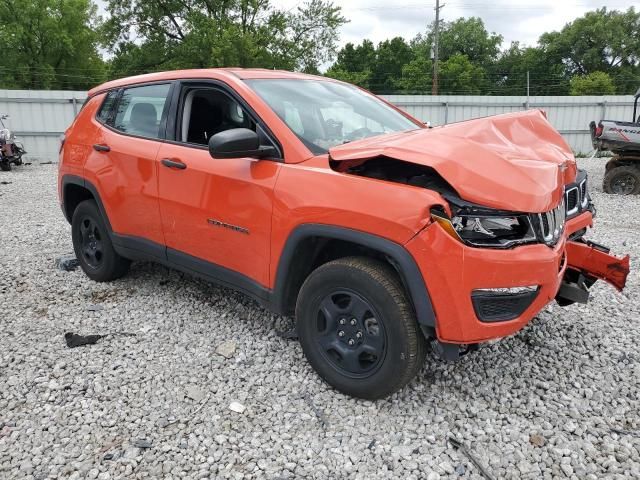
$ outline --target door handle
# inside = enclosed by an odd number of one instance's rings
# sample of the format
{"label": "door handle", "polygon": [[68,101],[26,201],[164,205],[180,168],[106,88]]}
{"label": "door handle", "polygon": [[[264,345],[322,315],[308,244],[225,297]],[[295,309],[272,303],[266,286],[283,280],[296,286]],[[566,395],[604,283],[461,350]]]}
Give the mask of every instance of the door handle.
{"label": "door handle", "polygon": [[94,144],[93,146],[94,150],[101,152],[108,152],[110,151],[110,147],[108,145],[100,144]]}
{"label": "door handle", "polygon": [[180,161],[173,160],[169,159],[162,159],[161,162],[163,165],[169,168],[178,169],[183,170],[187,168],[187,165]]}

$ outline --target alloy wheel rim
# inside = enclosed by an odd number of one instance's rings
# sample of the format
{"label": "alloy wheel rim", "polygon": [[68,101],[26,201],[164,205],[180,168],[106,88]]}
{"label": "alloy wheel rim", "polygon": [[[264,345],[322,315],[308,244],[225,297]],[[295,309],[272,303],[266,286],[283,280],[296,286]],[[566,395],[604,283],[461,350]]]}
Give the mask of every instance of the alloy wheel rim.
{"label": "alloy wheel rim", "polygon": [[99,268],[102,264],[104,259],[103,241],[97,224],[92,218],[86,217],[82,219],[80,224],[81,244],[81,253],[86,263],[91,267],[95,269]]}
{"label": "alloy wheel rim", "polygon": [[314,331],[317,345],[321,353],[332,367],[343,375],[356,378],[366,378],[376,372],[383,361],[386,351],[386,334],[383,322],[371,304],[359,294],[346,289],[332,291],[319,302]]}

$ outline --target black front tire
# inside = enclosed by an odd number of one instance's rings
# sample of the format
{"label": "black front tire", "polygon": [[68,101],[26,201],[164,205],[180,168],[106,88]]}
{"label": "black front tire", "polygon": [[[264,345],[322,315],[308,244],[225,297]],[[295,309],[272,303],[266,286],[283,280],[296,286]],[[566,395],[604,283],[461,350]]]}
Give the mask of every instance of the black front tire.
{"label": "black front tire", "polygon": [[129,269],[130,261],[117,253],[113,247],[107,227],[95,201],[87,200],[80,203],[76,208],[72,217],[72,237],[75,254],[81,267],[87,276],[96,282],[105,282],[117,279],[125,275]]}
{"label": "black front tire", "polygon": [[10,163],[8,162],[0,162],[0,170],[5,171],[11,171],[12,167]]}
{"label": "black front tire", "polygon": [[426,354],[426,341],[418,325],[411,305],[395,271],[387,263],[364,257],[346,257],[324,264],[311,273],[301,288],[296,305],[296,319],[299,338],[307,360],[321,377],[335,388],[351,396],[373,400],[385,397],[403,388],[421,370]]}
{"label": "black front tire", "polygon": [[605,193],[623,195],[633,195],[640,194],[640,167],[633,165],[624,165],[622,166],[615,166],[607,171],[603,180],[603,189]]}

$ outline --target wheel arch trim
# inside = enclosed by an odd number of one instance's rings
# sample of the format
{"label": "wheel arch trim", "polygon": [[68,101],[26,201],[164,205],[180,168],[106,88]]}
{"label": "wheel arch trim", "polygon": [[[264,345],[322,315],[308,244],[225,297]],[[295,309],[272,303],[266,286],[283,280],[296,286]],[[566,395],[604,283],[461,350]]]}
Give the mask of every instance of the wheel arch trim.
{"label": "wheel arch trim", "polygon": [[70,215],[65,206],[65,198],[68,185],[74,185],[82,187],[91,193],[99,208],[110,234],[113,232],[109,219],[97,188],[89,181],[82,177],[70,174],[66,174],[62,177],[61,202],[61,206],[66,219],[70,224],[72,213]]}
{"label": "wheel arch trim", "polygon": [[295,253],[298,246],[306,239],[317,237],[333,240],[341,240],[361,245],[384,254],[397,271],[404,285],[407,290],[419,324],[435,328],[436,324],[436,317],[424,279],[413,256],[400,244],[379,236],[348,228],[322,224],[303,224],[296,227],[289,235],[282,250],[278,263],[273,294],[276,310],[286,314],[285,300],[288,278],[288,273],[295,259]]}

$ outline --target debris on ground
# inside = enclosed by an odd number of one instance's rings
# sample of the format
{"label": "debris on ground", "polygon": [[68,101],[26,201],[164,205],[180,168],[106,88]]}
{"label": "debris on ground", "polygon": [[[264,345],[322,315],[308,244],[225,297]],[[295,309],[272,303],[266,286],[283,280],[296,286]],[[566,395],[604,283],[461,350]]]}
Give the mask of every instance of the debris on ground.
{"label": "debris on ground", "polygon": [[76,334],[72,332],[66,332],[64,336],[66,343],[69,348],[74,348],[86,345],[92,345],[96,344],[98,340],[110,336],[134,336],[137,334],[125,332],[116,332],[100,335],[82,335]]}
{"label": "debris on ground", "polygon": [[235,341],[229,340],[222,343],[216,348],[215,353],[227,359],[232,358],[236,351],[237,345]]}
{"label": "debris on ground", "polygon": [[0,181],[0,184],[4,185],[8,185],[13,183],[9,181],[8,181]]}
{"label": "debris on ground", "polygon": [[86,307],[87,311],[90,311],[95,312],[104,310],[104,306],[95,304],[92,304]]}
{"label": "debris on ground", "polygon": [[231,402],[231,403],[228,408],[232,411],[241,414],[246,410],[245,406],[237,402]]}
{"label": "debris on ground", "polygon": [[323,428],[328,428],[329,424],[327,417],[321,409],[317,407],[308,393],[304,393],[302,397],[312,410]]}
{"label": "debris on ground", "polygon": [[74,348],[86,345],[92,345],[98,343],[96,342],[106,335],[81,335],[70,332],[66,332],[64,336],[66,343],[69,348]]}
{"label": "debris on ground", "polygon": [[147,439],[137,439],[133,444],[133,446],[142,449],[148,449],[152,447],[152,441]]}
{"label": "debris on ground", "polygon": [[57,268],[63,271],[68,271],[66,272],[72,271],[78,268],[79,262],[77,258],[72,254],[67,254],[69,255],[64,255],[57,258],[55,262]]}
{"label": "debris on ground", "polygon": [[494,480],[493,476],[484,466],[467,448],[462,442],[453,437],[449,437],[448,442],[457,450],[463,453],[476,467],[484,477],[488,480]]}

